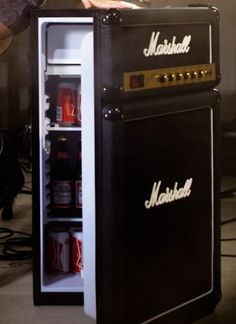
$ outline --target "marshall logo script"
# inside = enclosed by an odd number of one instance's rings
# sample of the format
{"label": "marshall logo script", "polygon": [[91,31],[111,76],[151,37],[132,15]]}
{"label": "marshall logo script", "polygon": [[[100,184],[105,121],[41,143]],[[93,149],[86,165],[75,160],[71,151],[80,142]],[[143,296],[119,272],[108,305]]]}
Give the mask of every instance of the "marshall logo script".
{"label": "marshall logo script", "polygon": [[188,179],[187,179],[183,187],[178,187],[178,182],[175,182],[174,188],[172,189],[171,190],[168,186],[163,192],[160,192],[161,183],[163,182],[159,181],[158,183],[154,182],[152,189],[151,195],[149,200],[146,200],[144,204],[146,209],[151,209],[149,208],[155,207],[178,200],[186,198],[190,196],[191,192],[191,188],[193,180],[194,179],[190,178]]}
{"label": "marshall logo script", "polygon": [[144,56],[148,57],[151,56],[170,55],[183,54],[188,53],[190,49],[191,35],[185,35],[182,41],[183,42],[176,43],[176,36],[173,36],[172,41],[169,41],[165,38],[163,43],[159,43],[160,32],[159,31],[157,32],[152,32],[148,48],[144,48],[143,52]]}

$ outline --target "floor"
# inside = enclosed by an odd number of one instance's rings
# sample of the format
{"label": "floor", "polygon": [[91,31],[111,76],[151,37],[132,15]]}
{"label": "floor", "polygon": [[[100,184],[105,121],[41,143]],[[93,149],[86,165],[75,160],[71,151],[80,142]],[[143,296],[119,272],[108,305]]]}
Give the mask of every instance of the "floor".
{"label": "floor", "polygon": [[[0,324],[58,324],[94,324],[95,322],[84,315],[82,307],[70,306],[59,306],[33,306],[32,287],[32,263],[30,259],[26,261],[0,261]],[[232,256],[222,257],[222,289],[223,295],[221,303],[216,308],[215,313],[195,323],[198,324],[232,324],[236,323],[236,241],[224,241],[222,244],[222,254],[231,254]],[[16,198],[14,206],[14,218],[9,221],[0,221],[0,227],[13,229],[21,232],[31,233],[31,195],[20,195]],[[222,199],[222,222],[236,217],[236,197]],[[230,222],[222,226],[222,238],[236,238],[236,222]],[[236,187],[236,177],[224,177],[222,180],[222,189]],[[0,243],[2,237],[0,228]]]}

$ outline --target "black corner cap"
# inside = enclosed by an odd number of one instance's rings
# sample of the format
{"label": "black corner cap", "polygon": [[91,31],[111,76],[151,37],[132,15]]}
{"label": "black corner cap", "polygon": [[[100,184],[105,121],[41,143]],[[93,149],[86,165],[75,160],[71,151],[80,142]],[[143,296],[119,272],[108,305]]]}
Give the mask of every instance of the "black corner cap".
{"label": "black corner cap", "polygon": [[105,16],[102,17],[102,23],[106,25],[120,25],[118,24],[122,23],[121,13],[120,10],[116,9],[110,9],[106,12]]}

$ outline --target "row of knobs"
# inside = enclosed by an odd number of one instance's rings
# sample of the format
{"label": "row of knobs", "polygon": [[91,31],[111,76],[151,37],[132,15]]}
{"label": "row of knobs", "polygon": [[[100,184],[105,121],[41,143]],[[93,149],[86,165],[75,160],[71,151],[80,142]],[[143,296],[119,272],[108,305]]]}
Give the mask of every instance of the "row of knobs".
{"label": "row of knobs", "polygon": [[202,70],[198,72],[197,71],[180,73],[173,73],[160,75],[156,75],[155,77],[157,81],[164,82],[175,81],[180,80],[178,81],[184,80],[188,80],[202,78],[206,78],[209,74],[210,76],[211,72],[207,70]]}

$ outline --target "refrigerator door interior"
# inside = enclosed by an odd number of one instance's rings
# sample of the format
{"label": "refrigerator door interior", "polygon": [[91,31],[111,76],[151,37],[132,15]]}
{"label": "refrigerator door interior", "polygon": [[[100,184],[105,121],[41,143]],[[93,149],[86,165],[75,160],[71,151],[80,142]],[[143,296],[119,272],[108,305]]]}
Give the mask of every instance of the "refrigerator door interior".
{"label": "refrigerator door interior", "polygon": [[[39,172],[34,172],[34,196],[38,195],[40,199],[34,199],[34,208],[37,218],[34,222],[34,232],[38,233],[39,251],[35,257],[35,265],[34,296],[36,304],[85,304],[85,311],[95,317],[96,313],[95,278],[95,162],[94,79],[94,50],[93,17],[89,16],[70,17],[50,16],[38,17],[37,24],[38,41],[37,48],[38,65],[37,78],[33,83],[38,85],[38,92],[34,89],[39,101],[39,110],[34,113],[34,133],[39,146],[34,148],[36,163],[39,167]],[[58,150],[58,141],[63,141],[67,143],[68,170],[61,169],[55,181],[55,167],[61,154]],[[57,196],[60,189],[55,190],[55,184],[64,182],[66,186],[66,196],[61,189],[60,194],[63,199],[63,206],[57,206]],[[77,205],[75,183],[76,178],[82,185],[82,200]],[[74,245],[74,232],[83,250],[76,251],[79,245]],[[76,169],[78,156],[82,161],[82,169]],[[70,116],[65,114],[72,108]],[[75,177],[80,172],[80,180]],[[81,151],[76,150],[81,145]]]}
{"label": "refrigerator door interior", "polygon": [[[215,93],[204,93],[136,102],[120,106],[120,119],[114,111],[118,109],[118,104],[113,112],[111,107],[104,107],[104,147],[112,147],[113,160],[111,161],[104,151],[104,182],[111,178],[108,189],[104,191],[103,230],[103,265],[99,268],[102,282],[98,287],[101,291],[102,300],[98,301],[98,308],[102,309],[100,323],[148,323],[156,320],[161,323],[166,318],[175,323],[191,323],[201,308],[214,308],[219,296],[219,265],[217,261],[219,257],[218,234],[219,219],[217,163],[217,111]],[[111,198],[112,207],[108,202]],[[108,117],[113,114],[114,118]]]}

